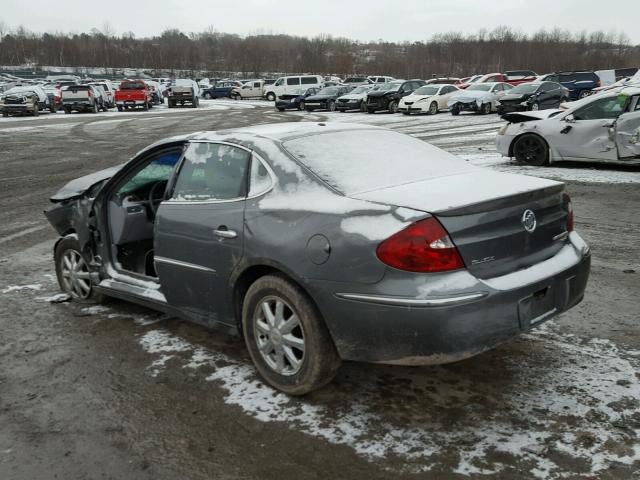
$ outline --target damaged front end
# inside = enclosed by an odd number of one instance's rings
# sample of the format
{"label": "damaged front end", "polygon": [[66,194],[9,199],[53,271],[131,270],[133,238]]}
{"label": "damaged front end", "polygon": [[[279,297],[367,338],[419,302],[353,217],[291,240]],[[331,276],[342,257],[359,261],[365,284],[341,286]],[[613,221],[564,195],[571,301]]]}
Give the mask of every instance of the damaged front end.
{"label": "damaged front end", "polygon": [[47,219],[62,238],[72,234],[76,236],[83,251],[93,238],[94,232],[97,232],[93,223],[92,207],[94,199],[103,186],[123,165],[119,165],[71,181],[64,186],[50,198],[52,205],[43,212]]}

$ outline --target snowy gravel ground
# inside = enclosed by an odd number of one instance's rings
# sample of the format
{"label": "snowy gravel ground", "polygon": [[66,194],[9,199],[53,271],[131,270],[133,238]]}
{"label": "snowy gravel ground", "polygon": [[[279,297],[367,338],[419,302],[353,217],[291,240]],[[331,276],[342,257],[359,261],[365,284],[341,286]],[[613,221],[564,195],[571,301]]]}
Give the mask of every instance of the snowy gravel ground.
{"label": "snowy gravel ground", "polygon": [[[640,169],[572,164],[539,169],[514,164],[496,153],[492,140],[502,123],[497,116],[449,115],[410,117],[383,114],[275,112],[265,101],[203,101],[200,110],[155,108],[148,112],[57,115],[0,120],[0,199],[0,318],[0,478],[250,479],[302,478],[435,479],[640,479],[640,300],[638,220]],[[289,398],[263,385],[256,376],[241,341],[123,302],[113,301],[100,305],[76,305],[58,291],[50,255],[55,236],[40,214],[52,192],[68,179],[122,162],[144,146],[170,134],[283,121],[347,121],[385,126],[423,139],[486,168],[565,180],[574,201],[578,229],[593,247],[593,272],[584,302],[556,320],[486,354],[449,366],[412,368],[345,363],[334,384],[301,400]]]}

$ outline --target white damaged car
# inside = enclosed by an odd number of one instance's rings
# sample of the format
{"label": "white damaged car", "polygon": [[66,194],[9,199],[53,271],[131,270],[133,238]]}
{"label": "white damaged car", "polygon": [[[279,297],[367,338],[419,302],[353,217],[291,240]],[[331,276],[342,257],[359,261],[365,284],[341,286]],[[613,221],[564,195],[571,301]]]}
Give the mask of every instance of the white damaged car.
{"label": "white damaged car", "polygon": [[461,91],[456,86],[449,84],[431,84],[420,87],[411,94],[401,99],[399,105],[398,110],[406,115],[413,113],[420,113],[437,114],[440,110],[444,110],[448,108],[447,103],[451,97]]}
{"label": "white damaged car", "polygon": [[488,114],[496,111],[497,103],[500,98],[506,93],[514,87],[510,84],[502,82],[487,82],[483,83],[476,83],[454,95],[448,100],[447,105],[453,116],[463,111],[470,111],[484,114]]}
{"label": "white damaged car", "polygon": [[497,150],[504,156],[514,157],[517,161],[538,166],[564,160],[590,162],[603,162],[630,165],[640,165],[640,87],[630,87],[616,92],[607,92],[566,104],[567,110],[552,110],[508,113],[502,117],[510,123],[500,128],[496,141]]}

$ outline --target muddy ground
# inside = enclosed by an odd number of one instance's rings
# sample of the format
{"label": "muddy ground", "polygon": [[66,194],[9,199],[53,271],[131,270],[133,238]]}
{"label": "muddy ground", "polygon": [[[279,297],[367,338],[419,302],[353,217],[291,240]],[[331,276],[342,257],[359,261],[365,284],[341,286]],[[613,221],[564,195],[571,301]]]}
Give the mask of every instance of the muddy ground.
{"label": "muddy ground", "polygon": [[[3,119],[0,123],[0,466],[0,479],[326,479],[396,479],[529,478],[610,479],[640,478],[640,219],[640,170],[570,165],[546,169],[526,169],[497,156],[491,144],[500,123],[496,116],[463,115],[407,118],[397,115],[279,113],[256,102],[211,102],[198,111],[155,109],[141,114],[59,115],[34,119]],[[56,237],[42,215],[49,196],[69,179],[124,161],[150,142],[174,134],[273,121],[346,120],[386,125],[427,140],[484,167],[556,178],[566,181],[574,203],[577,229],[593,247],[592,275],[584,302],[553,321],[486,354],[449,366],[410,368],[345,363],[334,383],[304,399],[290,399],[262,385],[255,376],[242,341],[120,301],[89,307],[66,302],[58,303],[51,250]]]}

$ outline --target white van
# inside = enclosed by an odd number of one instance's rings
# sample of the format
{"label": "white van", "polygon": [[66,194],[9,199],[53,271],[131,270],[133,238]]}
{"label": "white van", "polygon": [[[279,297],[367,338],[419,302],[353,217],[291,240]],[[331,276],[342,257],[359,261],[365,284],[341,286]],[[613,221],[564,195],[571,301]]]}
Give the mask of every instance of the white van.
{"label": "white van", "polygon": [[304,75],[300,76],[290,76],[278,78],[274,84],[265,87],[264,95],[268,101],[275,101],[277,97],[286,94],[291,93],[300,89],[314,88],[322,88],[324,85],[324,80],[322,76],[316,75]]}

